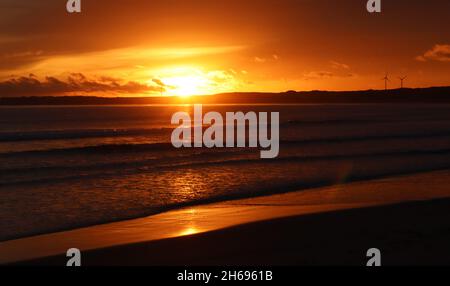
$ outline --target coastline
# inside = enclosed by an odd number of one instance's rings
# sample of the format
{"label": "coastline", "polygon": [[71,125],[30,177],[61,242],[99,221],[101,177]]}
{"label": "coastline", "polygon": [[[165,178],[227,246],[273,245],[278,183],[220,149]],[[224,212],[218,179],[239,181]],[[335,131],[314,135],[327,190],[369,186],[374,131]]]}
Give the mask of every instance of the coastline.
{"label": "coastline", "polygon": [[[437,212],[444,210],[450,197],[450,171],[438,171],[434,172],[370,181],[366,181],[278,195],[218,203],[209,205],[182,209],[144,218],[21,239],[0,243],[0,264],[8,264],[27,261],[25,265],[59,265],[66,260],[64,253],[67,249],[75,247],[81,249],[87,256],[86,264],[99,265],[177,265],[180,257],[171,252],[172,248],[183,249],[182,245],[191,241],[201,241],[206,247],[196,251],[197,255],[211,253],[207,244],[218,246],[217,240],[221,241],[221,249],[232,248],[236,241],[257,241],[268,233],[263,228],[271,229],[268,236],[263,240],[285,238],[288,245],[291,237],[303,240],[303,236],[298,237],[305,220],[309,221],[309,227],[318,232],[310,237],[321,240],[329,230],[336,228],[334,220],[343,217],[341,225],[346,229],[363,233],[367,231],[362,227],[364,214],[370,219],[379,216],[379,220],[390,222],[394,215],[390,216],[386,215],[386,210],[396,212],[394,220],[401,221],[408,215],[417,221],[417,209],[430,209]],[[234,256],[235,260],[231,257],[223,258],[216,261],[247,263]],[[285,234],[274,237],[273,228],[279,228]],[[198,265],[209,261],[200,259],[191,262]],[[439,219],[434,222],[447,225],[446,219]],[[167,255],[151,255],[154,250],[157,254],[166,251]],[[276,251],[267,250],[268,254],[276,255]],[[427,223],[424,227],[430,227],[434,224]],[[361,243],[367,240],[360,238]],[[211,241],[207,243],[209,236]]]}
{"label": "coastline", "polygon": [[[294,216],[255,222],[201,234],[149,242],[131,244],[90,251],[82,254],[83,266],[249,266],[365,266],[368,260],[367,251],[373,247],[381,250],[382,266],[437,266],[450,265],[450,229],[449,216],[450,199],[435,200],[403,203],[391,205],[361,208]],[[60,256],[25,262],[19,265],[32,266],[64,266],[67,258]]]}

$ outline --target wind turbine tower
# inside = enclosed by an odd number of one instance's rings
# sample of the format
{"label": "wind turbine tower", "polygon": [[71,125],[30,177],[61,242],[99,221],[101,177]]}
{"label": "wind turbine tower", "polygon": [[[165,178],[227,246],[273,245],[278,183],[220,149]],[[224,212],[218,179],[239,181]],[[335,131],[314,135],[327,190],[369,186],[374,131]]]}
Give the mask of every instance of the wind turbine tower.
{"label": "wind turbine tower", "polygon": [[385,82],[385,89],[387,92],[388,86],[388,82],[390,81],[387,72],[385,76],[383,79]]}
{"label": "wind turbine tower", "polygon": [[403,76],[405,77],[399,77],[399,78],[401,82],[401,89],[405,88],[404,87],[404,80],[408,79],[407,78],[407,76]]}

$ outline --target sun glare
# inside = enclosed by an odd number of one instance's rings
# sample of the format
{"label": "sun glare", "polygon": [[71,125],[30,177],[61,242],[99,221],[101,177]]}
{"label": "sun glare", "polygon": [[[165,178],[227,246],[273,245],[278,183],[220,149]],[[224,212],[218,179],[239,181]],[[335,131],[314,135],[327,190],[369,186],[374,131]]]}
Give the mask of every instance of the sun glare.
{"label": "sun glare", "polygon": [[206,71],[202,68],[198,67],[181,66],[183,67],[170,67],[148,72],[147,77],[157,78],[157,81],[153,80],[148,81],[149,84],[159,83],[160,86],[164,88],[164,92],[161,93],[166,96],[172,96],[187,97],[197,95],[206,95],[224,92],[234,90],[236,86],[236,80],[229,72],[213,70],[214,71]]}
{"label": "sun glare", "polygon": [[202,77],[197,75],[188,75],[184,76],[169,77],[162,80],[168,87],[167,94],[173,96],[188,97],[194,95],[199,95],[207,93],[208,79]]}

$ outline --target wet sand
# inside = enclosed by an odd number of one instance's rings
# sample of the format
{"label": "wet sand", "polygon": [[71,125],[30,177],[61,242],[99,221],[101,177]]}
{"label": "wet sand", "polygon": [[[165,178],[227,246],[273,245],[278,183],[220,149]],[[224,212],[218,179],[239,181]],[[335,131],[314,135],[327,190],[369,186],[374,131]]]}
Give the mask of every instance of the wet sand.
{"label": "wet sand", "polygon": [[394,264],[409,265],[450,264],[450,170],[371,181],[361,182],[274,196],[227,202],[169,212],[146,218],[0,243],[0,263],[9,263],[21,261],[28,265],[65,265],[66,257],[62,255],[68,248],[77,247],[83,251],[83,265],[329,265],[342,264],[366,265],[366,250],[375,247],[382,250],[384,265]]}
{"label": "wet sand", "polygon": [[[209,233],[148,243],[142,243],[89,252],[83,256],[83,265],[88,266],[228,266],[290,266],[294,265],[317,266],[344,265],[365,266],[369,258],[366,257],[367,250],[374,247],[380,249],[382,254],[382,265],[450,265],[450,199],[437,201],[419,202],[397,205],[300,216],[278,219],[238,226]],[[26,265],[60,265],[66,262],[61,256],[32,262]]]}

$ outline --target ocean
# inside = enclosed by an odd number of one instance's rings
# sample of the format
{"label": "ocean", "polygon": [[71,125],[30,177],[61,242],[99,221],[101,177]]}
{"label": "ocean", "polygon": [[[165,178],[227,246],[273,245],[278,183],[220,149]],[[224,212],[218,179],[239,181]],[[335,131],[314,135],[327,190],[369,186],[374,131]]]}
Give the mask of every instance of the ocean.
{"label": "ocean", "polygon": [[203,112],[280,112],[280,157],[268,160],[261,159],[259,149],[233,148],[209,149],[203,148],[175,149],[170,142],[171,134],[175,127],[170,124],[172,114],[179,111],[193,112],[193,107],[189,105],[120,106],[0,106],[0,241],[146,216],[185,206],[240,198],[266,195],[405,174],[450,168],[450,105],[414,104],[322,104],[318,105],[206,105]]}

